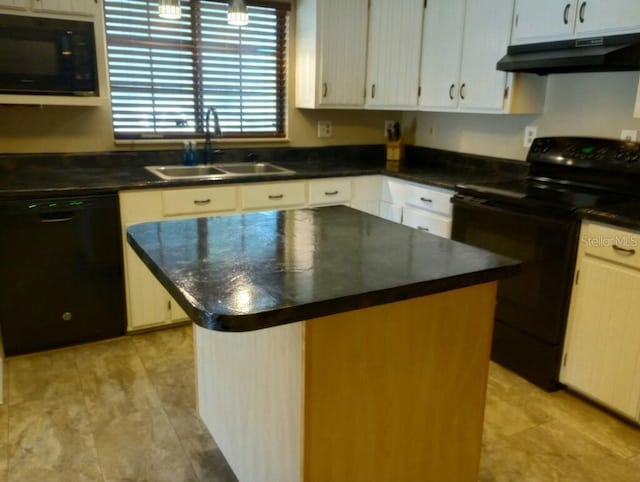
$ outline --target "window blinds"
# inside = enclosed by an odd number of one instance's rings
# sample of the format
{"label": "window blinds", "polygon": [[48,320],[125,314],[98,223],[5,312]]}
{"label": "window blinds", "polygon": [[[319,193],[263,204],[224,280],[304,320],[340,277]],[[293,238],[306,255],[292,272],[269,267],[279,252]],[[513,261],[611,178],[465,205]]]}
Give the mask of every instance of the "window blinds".
{"label": "window blinds", "polygon": [[105,17],[114,133],[116,138],[182,138],[202,135],[205,129],[204,118],[208,107],[215,107],[219,116],[223,137],[283,137],[285,133],[286,92],[285,85],[287,4],[248,4],[249,26],[235,27],[227,24],[227,2],[196,0],[182,2],[182,17],[178,20],[166,20],[157,16],[157,2],[141,0],[105,0]]}

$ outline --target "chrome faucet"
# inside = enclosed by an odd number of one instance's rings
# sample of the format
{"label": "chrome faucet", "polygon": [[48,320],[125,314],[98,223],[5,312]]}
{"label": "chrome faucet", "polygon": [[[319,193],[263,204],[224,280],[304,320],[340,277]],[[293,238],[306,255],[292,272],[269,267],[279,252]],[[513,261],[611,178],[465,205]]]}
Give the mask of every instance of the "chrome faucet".
{"label": "chrome faucet", "polygon": [[220,138],[222,134],[220,127],[219,120],[215,107],[209,107],[206,112],[205,127],[204,159],[205,164],[213,163],[215,155],[219,155],[223,152],[217,149],[213,152],[211,139],[212,137],[210,126],[210,115],[213,114],[214,128],[213,136],[216,138]]}

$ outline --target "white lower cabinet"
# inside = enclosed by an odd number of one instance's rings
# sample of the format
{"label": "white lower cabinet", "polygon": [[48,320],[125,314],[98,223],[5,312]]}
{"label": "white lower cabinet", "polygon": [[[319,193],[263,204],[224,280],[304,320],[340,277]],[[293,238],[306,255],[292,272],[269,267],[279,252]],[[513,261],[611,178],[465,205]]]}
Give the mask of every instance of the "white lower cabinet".
{"label": "white lower cabinet", "polygon": [[380,216],[386,219],[406,225],[439,236],[449,238],[451,233],[452,209],[450,200],[454,193],[450,190],[423,185],[398,179],[384,177],[380,205]]}
{"label": "white lower cabinet", "polygon": [[197,215],[220,214],[233,211],[236,206],[236,186],[224,186],[211,188],[186,188],[159,190],[154,189],[119,192],[124,253],[125,285],[127,306],[128,332],[187,320],[187,315],[165,289],[128,244],[126,238],[126,227],[136,223]]}
{"label": "white lower cabinet", "polygon": [[640,291],[640,233],[592,222],[584,221],[581,230],[575,280],[572,296],[560,380],[571,388],[635,421],[640,421],[640,305],[637,301],[637,295]]}
{"label": "white lower cabinet", "polygon": [[451,225],[450,191],[379,175],[361,176],[273,182],[232,184],[212,186],[122,191],[120,195],[121,219],[124,253],[128,330],[133,331],[161,326],[186,320],[186,314],[164,288],[128,244],[126,238],[126,227],[137,223],[191,217],[218,215],[241,212],[335,205],[348,205],[356,209],[441,236],[449,237]]}

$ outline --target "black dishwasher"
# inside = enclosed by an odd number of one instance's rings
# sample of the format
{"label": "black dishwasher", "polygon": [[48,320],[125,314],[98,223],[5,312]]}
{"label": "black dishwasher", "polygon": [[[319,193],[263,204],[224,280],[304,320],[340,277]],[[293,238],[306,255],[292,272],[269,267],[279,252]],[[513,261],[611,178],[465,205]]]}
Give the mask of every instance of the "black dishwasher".
{"label": "black dishwasher", "polygon": [[0,318],[5,354],[9,356],[82,342],[122,335],[126,332],[121,239],[118,198],[115,193],[74,197],[0,200],[0,277],[3,287],[0,291]]}

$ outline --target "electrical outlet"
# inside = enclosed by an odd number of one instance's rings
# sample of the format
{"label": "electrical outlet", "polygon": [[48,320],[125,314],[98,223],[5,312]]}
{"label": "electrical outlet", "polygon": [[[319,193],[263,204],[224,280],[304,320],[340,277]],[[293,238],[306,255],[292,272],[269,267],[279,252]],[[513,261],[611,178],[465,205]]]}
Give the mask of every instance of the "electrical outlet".
{"label": "electrical outlet", "polygon": [[327,138],[332,136],[332,122],[328,120],[318,120],[317,123],[317,137],[322,138]]}
{"label": "electrical outlet", "polygon": [[621,130],[620,139],[624,141],[631,142],[636,142],[638,137],[638,131],[636,130]]}
{"label": "electrical outlet", "polygon": [[387,137],[387,133],[390,131],[394,132],[393,131],[394,125],[396,121],[392,120],[385,120],[384,125],[384,136]]}
{"label": "electrical outlet", "polygon": [[529,147],[531,146],[533,141],[537,136],[537,127],[535,126],[526,126],[524,132],[524,137],[523,146],[525,147]]}

